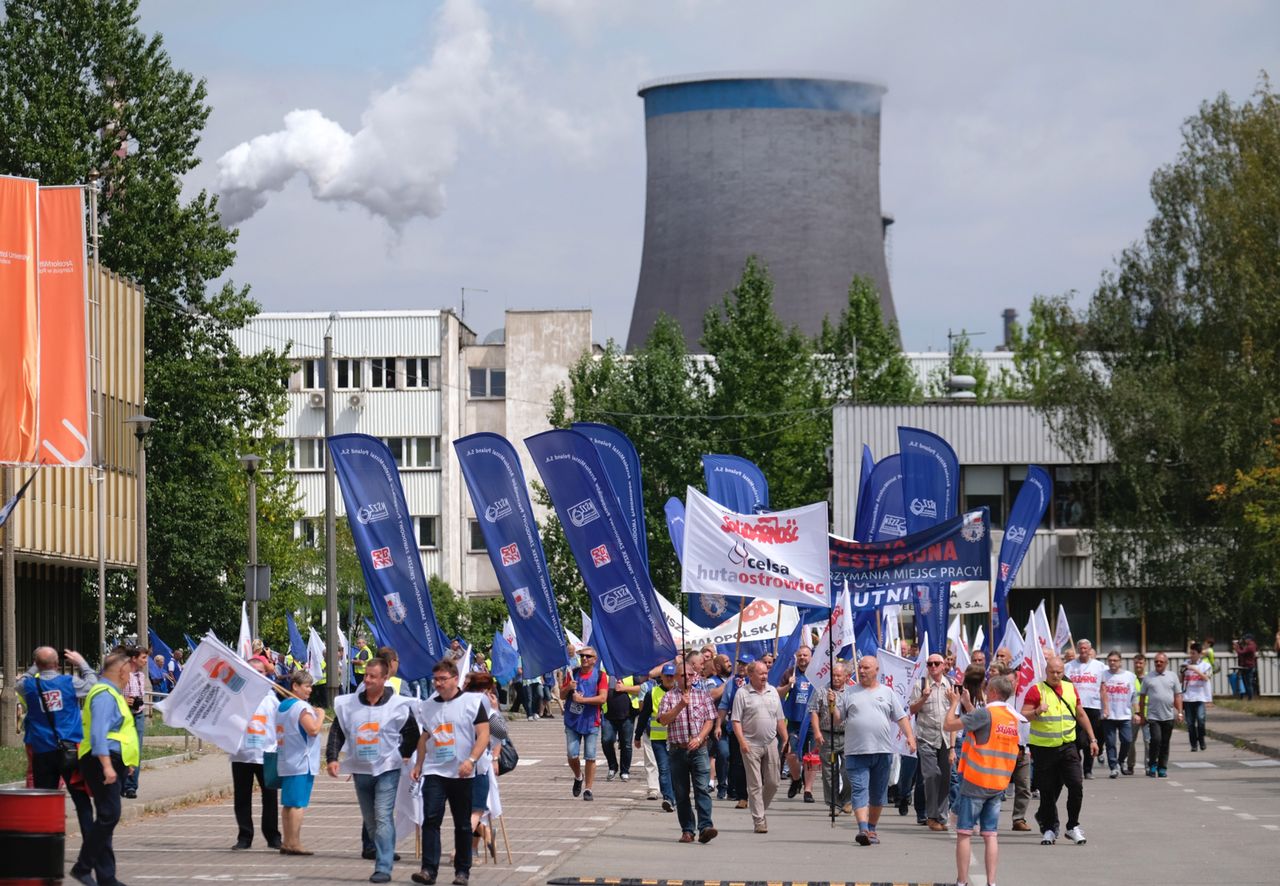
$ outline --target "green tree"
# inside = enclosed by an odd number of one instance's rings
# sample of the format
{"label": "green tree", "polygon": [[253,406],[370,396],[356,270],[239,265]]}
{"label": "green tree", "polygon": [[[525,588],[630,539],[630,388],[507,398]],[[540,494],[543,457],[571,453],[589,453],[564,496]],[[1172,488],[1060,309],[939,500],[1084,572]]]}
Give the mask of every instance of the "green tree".
{"label": "green tree", "polygon": [[[1251,530],[1241,506],[1250,497],[1215,494],[1269,462],[1272,418],[1280,414],[1280,198],[1280,101],[1264,74],[1252,98],[1236,105],[1225,94],[1205,104],[1184,124],[1182,149],[1175,161],[1156,172],[1150,185],[1155,211],[1142,239],[1125,250],[1082,311],[1071,311],[1060,299],[1042,302],[1045,333],[1054,364],[1035,383],[1035,401],[1049,418],[1062,442],[1081,455],[1099,435],[1108,442],[1117,468],[1109,474],[1094,550],[1107,581],[1153,591],[1145,596],[1148,612],[1172,622],[1193,612],[1252,628],[1273,615],[1277,603],[1267,536]],[[1259,499],[1265,514],[1275,500]]]}
{"label": "green tree", "polygon": [[826,391],[830,396],[856,403],[913,403],[922,398],[915,374],[900,347],[897,325],[884,323],[878,292],[867,278],[855,276],[849,288],[847,305],[836,324],[825,318],[815,346],[826,381]]}
{"label": "green tree", "polygon": [[[259,310],[243,286],[209,287],[233,265],[236,231],[221,226],[215,198],[203,191],[184,201],[181,178],[199,163],[195,150],[209,111],[204,83],[173,65],[158,35],[146,36],[139,28],[137,0],[8,0],[0,30],[0,171],[39,178],[44,184],[74,184],[96,176],[103,187],[98,209],[103,264],[140,284],[146,292],[146,413],[157,420],[150,437],[148,535],[152,622],[162,634],[207,627],[229,633],[237,623],[247,536],[239,452],[270,450],[284,401],[283,384],[290,367],[281,353],[240,354],[229,336]],[[291,535],[292,486],[284,470],[262,476],[260,510],[275,517],[260,526],[260,546],[278,552]],[[130,588],[112,606],[120,624],[131,625]]]}

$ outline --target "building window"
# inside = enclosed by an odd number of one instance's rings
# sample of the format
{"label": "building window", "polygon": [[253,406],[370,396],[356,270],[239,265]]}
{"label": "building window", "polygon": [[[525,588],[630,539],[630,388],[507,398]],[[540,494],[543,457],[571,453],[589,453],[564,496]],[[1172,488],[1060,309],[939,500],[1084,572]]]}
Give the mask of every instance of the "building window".
{"label": "building window", "polygon": [[1004,471],[1002,466],[968,465],[961,468],[964,506],[962,510],[969,511],[985,506],[990,509],[991,526],[995,528],[1003,527],[1004,523],[1003,491],[1004,487]]}
{"label": "building window", "polygon": [[438,516],[420,516],[416,518],[417,524],[418,546],[422,548],[437,548],[439,544],[439,536],[438,532],[439,520]]}
{"label": "building window", "polygon": [[1076,528],[1092,526],[1094,517],[1093,498],[1093,472],[1091,466],[1059,466],[1054,469],[1053,505],[1056,528]]}
{"label": "building window", "polygon": [[1134,651],[1140,647],[1141,637],[1141,601],[1139,593],[1134,591],[1102,590],[1100,603],[1101,628],[1099,642],[1094,645],[1100,656],[1112,649],[1118,649],[1124,652]]}
{"label": "building window", "polygon": [[322,390],[324,386],[323,359],[308,359],[303,361],[301,365],[302,375],[302,390]]}
{"label": "building window", "polygon": [[411,444],[408,462],[409,466],[421,468],[436,468],[440,467],[439,452],[439,437],[424,437],[408,438],[407,443]]}
{"label": "building window", "polygon": [[370,387],[376,389],[394,389],[396,385],[396,358],[392,357],[372,358],[370,362],[371,372]]}
{"label": "building window", "polygon": [[505,369],[470,368],[469,373],[469,394],[472,399],[505,398]]}
{"label": "building window", "polygon": [[336,375],[335,388],[345,390],[358,389],[362,388],[362,363],[361,359],[346,358],[335,360]]}
{"label": "building window", "polygon": [[325,466],[325,441],[321,438],[300,438],[295,441],[294,456],[291,460],[290,468],[301,471],[323,470]]}
{"label": "building window", "polygon": [[422,357],[413,357],[404,359],[404,388],[426,388],[431,387],[435,374],[431,368],[432,358]]}
{"label": "building window", "polygon": [[303,518],[296,523],[297,536],[307,548],[317,548],[323,540],[323,526],[320,518]]}
{"label": "building window", "polygon": [[480,553],[487,552],[487,546],[481,528],[479,521],[476,519],[469,519],[469,552],[474,553]]}
{"label": "building window", "polygon": [[398,468],[404,467],[405,461],[406,439],[399,437],[392,438],[382,438],[388,447]]}

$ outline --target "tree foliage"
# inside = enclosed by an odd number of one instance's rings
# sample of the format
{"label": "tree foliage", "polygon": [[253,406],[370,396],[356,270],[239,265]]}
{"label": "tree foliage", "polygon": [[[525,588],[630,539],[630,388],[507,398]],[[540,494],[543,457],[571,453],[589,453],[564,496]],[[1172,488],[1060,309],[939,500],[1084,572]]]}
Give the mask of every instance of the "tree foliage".
{"label": "tree foliage", "polygon": [[1041,299],[1033,316],[1044,323],[1046,346],[1039,357],[1029,353],[1035,401],[1045,412],[1062,442],[1081,455],[1100,434],[1109,444],[1117,468],[1109,473],[1095,546],[1098,564],[1111,583],[1153,590],[1147,596],[1148,611],[1179,619],[1191,611],[1251,628],[1275,612],[1274,554],[1262,530],[1277,504],[1244,482],[1274,458],[1271,421],[1280,414],[1280,129],[1280,100],[1264,75],[1251,99],[1236,105],[1225,94],[1205,104],[1185,124],[1178,159],[1156,172],[1150,185],[1155,211],[1142,239],[1125,250],[1082,311],[1072,311],[1064,299]]}
{"label": "tree foliage", "polygon": [[[181,178],[199,163],[195,150],[209,111],[204,83],[173,65],[158,35],[146,36],[139,27],[136,0],[8,0],[0,30],[0,172],[38,178],[43,184],[76,184],[97,176],[102,188],[98,206],[103,264],[140,284],[145,292],[145,412],[154,419],[148,462],[148,541],[152,623],[163,634],[210,627],[224,633],[237,625],[247,542],[243,471],[235,459],[242,452],[269,453],[284,401],[282,382],[290,368],[281,353],[240,354],[229,336],[259,310],[244,286],[209,287],[233,265],[236,231],[221,227],[215,198],[202,191],[184,200]],[[294,492],[288,473],[278,469],[260,474],[260,547],[283,558],[292,534]],[[131,626],[131,584],[122,599],[111,600],[116,622]],[[291,564],[276,562],[277,576],[285,576]]]}
{"label": "tree foliage", "polygon": [[[812,341],[777,317],[773,299],[773,283],[764,265],[753,257],[747,261],[738,284],[704,317],[703,355],[689,355],[678,323],[667,315],[660,316],[643,347],[626,356],[611,342],[602,355],[588,355],[572,367],[567,386],[557,392],[549,418],[554,427],[567,427],[573,420],[602,422],[617,427],[634,442],[640,457],[651,573],[656,588],[670,599],[677,599],[681,573],[666,528],[664,506],[669,496],[684,499],[687,485],[703,486],[701,456],[710,453],[736,454],[759,464],[769,482],[772,507],[788,508],[828,498],[831,479],[825,455],[832,433],[831,410],[838,401],[856,394],[859,402],[912,402],[920,398],[913,375],[897,343],[897,330],[883,325],[877,292],[866,280],[854,279],[849,291],[849,305],[835,323],[825,323],[820,335]],[[577,608],[590,609],[586,592],[559,523],[553,514],[542,525],[544,547],[561,611],[570,626],[577,625]],[[534,483],[539,502],[550,505],[543,488]]]}

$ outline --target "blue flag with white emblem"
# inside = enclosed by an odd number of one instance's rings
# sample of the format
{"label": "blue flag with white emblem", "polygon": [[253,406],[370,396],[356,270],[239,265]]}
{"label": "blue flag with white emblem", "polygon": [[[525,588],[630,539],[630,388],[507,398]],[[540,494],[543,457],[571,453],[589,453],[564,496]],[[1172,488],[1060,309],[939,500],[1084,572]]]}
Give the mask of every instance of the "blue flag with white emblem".
{"label": "blue flag with white emblem", "polygon": [[524,440],[549,494],[592,601],[593,631],[602,633],[620,673],[643,673],[675,656],[676,651],[650,579],[631,534],[617,497],[613,492],[597,449],[588,438],[571,430],[552,430]]}
{"label": "blue flag with white emblem", "polygon": [[1030,465],[1026,478],[1011,509],[999,552],[997,572],[993,596],[992,633],[984,641],[984,652],[1004,637],[1006,623],[1008,619],[1008,593],[1012,586],[1035,533],[1052,498],[1052,481],[1047,471],[1040,466]]}
{"label": "blue flag with white emblem", "polygon": [[596,447],[607,476],[630,528],[644,567],[648,571],[648,549],[639,457],[634,445],[624,433],[609,425],[599,423],[573,422],[571,429],[587,437]]}
{"label": "blue flag with white emblem", "polygon": [[364,434],[345,434],[328,438],[328,446],[344,501],[349,524],[379,633],[399,655],[399,676],[409,681],[429,677],[433,666],[444,657],[445,651],[423,568],[412,521],[394,457],[383,441]]}
{"label": "blue flag with white emblem", "polygon": [[490,558],[511,617],[525,676],[531,679],[567,665],[564,634],[544,554],[519,457],[510,442],[499,434],[479,433],[456,440],[454,445]]}
{"label": "blue flag with white emblem", "polygon": [[675,497],[670,497],[664,505],[664,513],[669,536],[676,554],[678,562],[683,562],[683,552],[685,517],[685,509],[683,501]]}
{"label": "blue flag with white emblem", "polygon": [[[952,447],[938,435],[916,428],[898,427],[903,482],[903,496],[906,507],[905,517],[909,534],[918,533],[954,516],[958,509],[959,469],[958,459]],[[950,587],[922,587],[916,587],[917,599],[916,613],[917,637],[923,632],[929,636],[930,649],[944,649],[949,613]]]}

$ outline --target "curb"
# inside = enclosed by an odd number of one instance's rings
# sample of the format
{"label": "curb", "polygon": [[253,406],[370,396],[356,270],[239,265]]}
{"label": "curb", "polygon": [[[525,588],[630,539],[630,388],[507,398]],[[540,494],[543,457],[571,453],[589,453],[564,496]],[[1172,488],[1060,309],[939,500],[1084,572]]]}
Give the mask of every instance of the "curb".
{"label": "curb", "polygon": [[[229,783],[224,785],[210,786],[186,793],[139,804],[135,803],[123,807],[119,821],[122,824],[134,822],[148,816],[164,814],[177,809],[227,797],[233,793],[233,786]],[[73,813],[68,816],[68,821],[73,821],[75,817]]]}
{"label": "curb", "polygon": [[1260,743],[1258,741],[1237,736],[1208,726],[1205,731],[1208,736],[1217,740],[1226,742],[1236,747],[1275,759],[1280,759],[1280,748]]}

